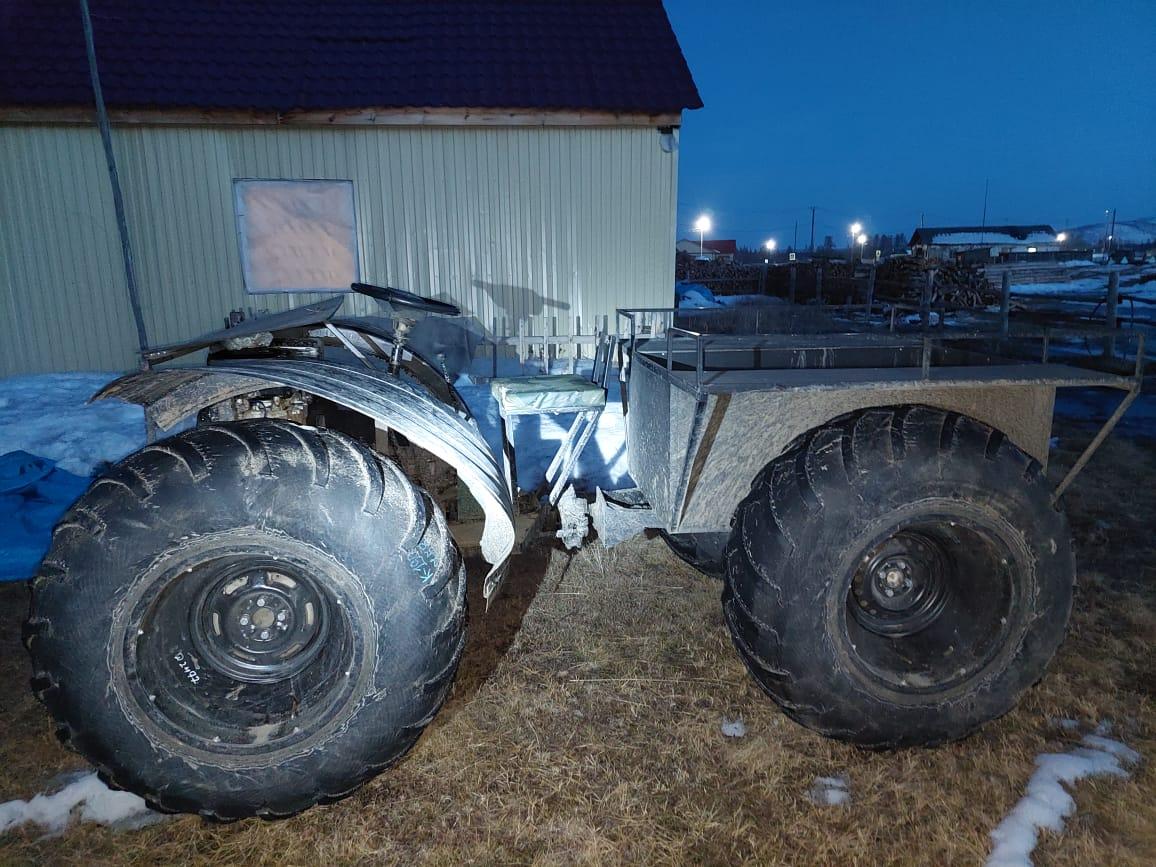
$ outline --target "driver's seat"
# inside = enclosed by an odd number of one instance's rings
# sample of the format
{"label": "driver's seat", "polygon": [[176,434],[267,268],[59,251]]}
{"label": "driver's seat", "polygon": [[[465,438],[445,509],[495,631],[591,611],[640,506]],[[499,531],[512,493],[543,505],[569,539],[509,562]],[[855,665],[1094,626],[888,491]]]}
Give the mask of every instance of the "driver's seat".
{"label": "driver's seat", "polygon": [[555,506],[569,482],[577,461],[593,433],[605,406],[611,353],[615,340],[612,335],[599,334],[591,378],[575,374],[496,378],[491,380],[491,392],[498,405],[501,421],[505,464],[512,491],[516,496],[517,484],[512,425],[510,420],[513,416],[574,414],[575,418],[546,471],[544,480],[550,504]]}

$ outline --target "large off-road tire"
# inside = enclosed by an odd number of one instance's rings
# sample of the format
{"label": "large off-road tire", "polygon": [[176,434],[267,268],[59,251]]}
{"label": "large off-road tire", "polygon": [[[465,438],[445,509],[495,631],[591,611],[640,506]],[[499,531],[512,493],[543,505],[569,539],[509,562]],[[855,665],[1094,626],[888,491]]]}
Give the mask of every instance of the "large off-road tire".
{"label": "large off-road tire", "polygon": [[55,718],[61,737],[96,765],[109,782],[140,795],[159,808],[225,819],[284,816],[344,795],[404,755],[438,710],[450,689],[464,643],[466,576],[441,512],[391,464],[346,436],[278,421],[245,421],[197,428],[139,450],[101,477],[61,520],[35,583],[27,639],[33,661],[34,687]]}
{"label": "large off-road tire", "polygon": [[826,735],[877,748],[938,743],[960,738],[1011,709],[1024,689],[1038,681],[1063,638],[1072,600],[1074,562],[1065,515],[1053,507],[1039,466],[1000,433],[968,417],[920,406],[867,410],[838,419],[804,436],[763,470],[738,508],[727,551],[723,610],[736,647],[756,681],[795,720]]}

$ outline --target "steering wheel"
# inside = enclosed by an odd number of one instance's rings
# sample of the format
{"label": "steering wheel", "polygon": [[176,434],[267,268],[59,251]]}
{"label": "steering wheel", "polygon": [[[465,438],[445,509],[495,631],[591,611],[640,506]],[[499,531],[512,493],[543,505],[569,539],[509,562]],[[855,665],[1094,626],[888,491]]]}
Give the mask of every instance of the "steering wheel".
{"label": "steering wheel", "polygon": [[351,284],[351,289],[355,292],[395,306],[437,314],[452,316],[460,315],[460,309],[453,304],[423,297],[410,292],[390,287],[383,287],[365,283],[356,282]]}

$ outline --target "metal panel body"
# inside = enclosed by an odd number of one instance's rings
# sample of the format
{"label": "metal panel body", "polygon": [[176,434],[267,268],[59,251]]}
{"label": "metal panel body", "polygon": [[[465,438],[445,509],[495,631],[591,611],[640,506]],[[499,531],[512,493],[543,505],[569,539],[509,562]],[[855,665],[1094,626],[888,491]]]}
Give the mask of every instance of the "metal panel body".
{"label": "metal panel body", "polygon": [[628,410],[625,421],[628,464],[632,477],[644,493],[649,504],[659,515],[666,515],[670,507],[670,486],[671,468],[685,448],[685,438],[682,443],[675,442],[671,434],[671,403],[675,389],[652,367],[639,365],[631,368],[628,386]]}
{"label": "metal panel body", "polygon": [[131,374],[108,385],[94,399],[117,398],[143,406],[149,421],[165,431],[201,409],[238,395],[278,386],[297,388],[367,415],[381,428],[395,429],[415,444],[454,467],[486,514],[486,521],[481,541],[482,555],[492,566],[485,583],[484,596],[490,600],[499,586],[514,543],[513,500],[502,469],[474,422],[465,419],[426,391],[382,371],[330,361],[293,361],[265,359],[219,362],[208,368],[175,368]]}
{"label": "metal panel body", "polygon": [[710,451],[695,462],[702,470],[690,478],[685,503],[672,526],[676,532],[729,531],[731,517],[759,471],[801,435],[841,415],[865,408],[919,404],[944,409],[974,418],[1006,434],[1010,440],[1033,457],[1046,463],[1054,402],[1055,388],[1049,385],[997,386],[988,388],[961,386],[931,387],[917,385],[895,388],[888,387],[820,390],[795,390],[737,393],[731,396],[716,437],[704,447]]}
{"label": "metal panel body", "polygon": [[[367,282],[395,286],[455,303],[485,326],[510,334],[546,334],[579,316],[585,330],[625,302],[653,307],[671,302],[678,152],[664,152],[659,131],[645,127],[299,127],[138,125],[113,128],[150,343],[168,343],[220,326],[227,311],[240,307],[277,311],[319,299],[315,294],[249,295],[244,292],[231,184],[235,178],[346,179],[354,181],[360,271]],[[108,179],[96,129],[78,125],[0,124],[0,372],[135,368],[135,337],[127,302]],[[376,312],[371,300],[351,296],[345,312],[352,315]]]}
{"label": "metal panel body", "polygon": [[[998,383],[987,385],[963,378],[933,382],[887,381],[887,371],[863,370],[865,383],[832,387],[821,385],[822,374],[836,371],[791,371],[811,376],[810,386],[750,388],[730,393],[697,393],[685,371],[668,372],[652,359],[636,353],[631,360],[628,412],[626,418],[628,462],[634,479],[669,531],[682,533],[729,531],[732,514],[758,472],[800,436],[834,418],[863,408],[921,404],[965,414],[1005,433],[1017,446],[1046,465],[1056,385],[1050,382]],[[679,379],[687,379],[687,387],[678,387]]]}

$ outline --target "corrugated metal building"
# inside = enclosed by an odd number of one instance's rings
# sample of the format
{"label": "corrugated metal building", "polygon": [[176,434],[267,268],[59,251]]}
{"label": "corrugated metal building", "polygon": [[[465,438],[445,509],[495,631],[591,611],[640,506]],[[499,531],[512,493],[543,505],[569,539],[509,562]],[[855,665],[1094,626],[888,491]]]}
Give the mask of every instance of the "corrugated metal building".
{"label": "corrugated metal building", "polygon": [[[90,0],[100,71],[109,108],[149,341],[155,346],[219,326],[232,308],[281,310],[319,296],[293,290],[255,293],[253,231],[246,235],[239,183],[248,180],[347,180],[352,212],[351,236],[359,279],[452,300],[490,329],[509,334],[590,333],[619,306],[661,306],[671,303],[677,182],[677,131],[683,109],[702,105],[659,0],[589,0],[380,2],[178,3],[172,0]],[[127,295],[108,173],[93,116],[80,19],[75,2],[11,2],[0,50],[0,373],[133,367],[137,343]],[[265,249],[299,256],[291,236]],[[350,296],[349,309],[368,313],[367,299]]]}

